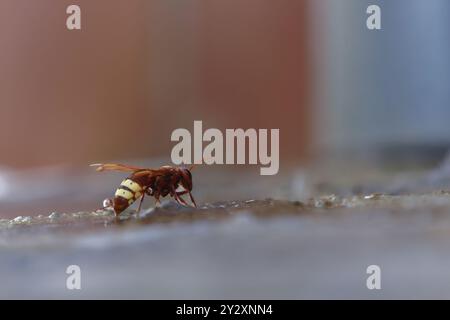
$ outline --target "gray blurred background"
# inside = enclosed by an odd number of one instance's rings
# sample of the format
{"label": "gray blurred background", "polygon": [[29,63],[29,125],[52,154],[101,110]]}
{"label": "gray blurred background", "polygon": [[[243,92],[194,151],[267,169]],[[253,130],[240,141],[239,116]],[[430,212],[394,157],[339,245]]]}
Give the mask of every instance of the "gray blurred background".
{"label": "gray blurred background", "polygon": [[[449,26],[450,3],[445,0],[421,1],[417,0],[381,1],[352,0],[348,1],[332,1],[320,0],[313,3],[315,15],[312,30],[316,44],[314,53],[316,70],[319,80],[315,88],[316,105],[315,130],[317,141],[321,146],[338,151],[343,148],[366,149],[387,146],[417,145],[448,146],[450,138],[450,129],[448,122],[450,103]],[[381,7],[382,30],[373,30],[366,29],[366,8],[373,3]]]}

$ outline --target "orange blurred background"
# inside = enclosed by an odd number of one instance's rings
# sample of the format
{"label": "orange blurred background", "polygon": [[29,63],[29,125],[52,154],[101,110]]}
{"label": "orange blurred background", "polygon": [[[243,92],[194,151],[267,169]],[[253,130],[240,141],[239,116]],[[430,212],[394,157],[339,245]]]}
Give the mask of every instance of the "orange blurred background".
{"label": "orange blurred background", "polygon": [[[191,1],[143,0],[115,1],[3,0],[0,4],[0,36],[2,43],[0,54],[0,166],[20,168],[58,164],[86,165],[91,162],[138,157],[169,156],[171,149],[170,134],[174,129],[183,127],[192,130],[193,120],[203,120],[204,128],[280,128],[281,159],[304,159],[310,144],[310,94],[311,75],[308,42],[308,1],[234,0]],[[82,30],[66,30],[66,7],[74,3],[81,7]]]}

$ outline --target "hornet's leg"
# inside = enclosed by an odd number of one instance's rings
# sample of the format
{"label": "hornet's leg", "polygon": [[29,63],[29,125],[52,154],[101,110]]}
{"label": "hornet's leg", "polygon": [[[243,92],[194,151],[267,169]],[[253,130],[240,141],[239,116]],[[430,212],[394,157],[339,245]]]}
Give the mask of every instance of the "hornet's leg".
{"label": "hornet's leg", "polygon": [[191,200],[195,208],[197,207],[196,203],[190,191],[188,192]]}
{"label": "hornet's leg", "polygon": [[139,205],[137,210],[137,214],[139,215],[143,201],[145,196],[145,192],[143,192],[141,197],[140,200]]}
{"label": "hornet's leg", "polygon": [[190,191],[186,190],[179,192],[175,192],[175,193],[183,202],[187,207],[188,205],[184,199],[180,197],[183,195],[189,193],[190,198],[192,202],[193,206],[194,207],[196,208],[197,206],[195,201]]}
{"label": "hornet's leg", "polygon": [[177,201],[179,203],[185,206],[189,206],[187,202],[182,198],[180,196],[178,193],[175,193],[175,198]]}
{"label": "hornet's leg", "polygon": [[185,193],[184,191],[182,192],[176,192],[176,191],[173,187],[172,190],[171,194],[179,204],[186,206],[188,206],[188,205],[184,199],[179,196]]}
{"label": "hornet's leg", "polygon": [[156,206],[159,207],[161,206],[160,199],[159,200],[160,196],[160,193],[157,191],[156,190],[153,194],[154,198],[155,196],[156,202]]}

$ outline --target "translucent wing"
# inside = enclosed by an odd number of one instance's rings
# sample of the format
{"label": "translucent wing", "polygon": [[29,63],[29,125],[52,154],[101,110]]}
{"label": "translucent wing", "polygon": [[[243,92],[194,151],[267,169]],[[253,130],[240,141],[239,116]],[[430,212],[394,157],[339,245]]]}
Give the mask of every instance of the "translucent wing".
{"label": "translucent wing", "polygon": [[143,170],[146,168],[143,168],[132,166],[121,164],[107,163],[103,164],[99,163],[101,164],[92,164],[89,166],[96,167],[96,171],[102,171],[109,170],[116,171],[129,172],[133,172],[141,170]]}

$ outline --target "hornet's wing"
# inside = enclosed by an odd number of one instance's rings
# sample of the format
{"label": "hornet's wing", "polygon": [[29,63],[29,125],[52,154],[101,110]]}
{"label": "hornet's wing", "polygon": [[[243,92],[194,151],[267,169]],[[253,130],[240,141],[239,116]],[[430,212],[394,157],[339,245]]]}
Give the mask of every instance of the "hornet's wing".
{"label": "hornet's wing", "polygon": [[107,163],[103,164],[99,163],[100,164],[92,164],[89,166],[96,167],[96,171],[103,171],[107,170],[116,171],[129,172],[133,172],[141,170],[145,170],[145,168],[143,168],[132,166],[121,164]]}

